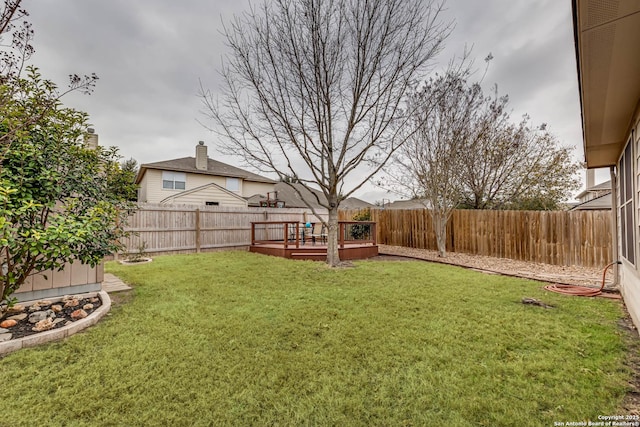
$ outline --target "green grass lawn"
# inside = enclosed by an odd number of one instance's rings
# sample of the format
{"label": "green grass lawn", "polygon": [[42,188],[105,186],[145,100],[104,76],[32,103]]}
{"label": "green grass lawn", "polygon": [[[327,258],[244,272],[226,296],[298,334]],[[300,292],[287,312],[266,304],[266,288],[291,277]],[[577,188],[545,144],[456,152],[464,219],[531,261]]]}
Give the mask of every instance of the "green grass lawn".
{"label": "green grass lawn", "polygon": [[[0,402],[0,425],[220,425],[399,426],[404,425],[479,426],[550,426],[555,421],[597,420],[597,416],[617,414],[631,373],[624,367],[628,336],[616,324],[623,314],[619,301],[570,297],[543,292],[541,283],[479,273],[455,267],[412,261],[360,261],[352,268],[331,270],[322,263],[295,261],[240,252],[159,257],[149,264],[124,267],[110,262],[106,268],[134,286],[132,300],[118,306],[96,326],[65,341],[19,351],[0,360],[0,379],[5,391]],[[522,297],[534,297],[557,306],[553,309],[522,305]]]}

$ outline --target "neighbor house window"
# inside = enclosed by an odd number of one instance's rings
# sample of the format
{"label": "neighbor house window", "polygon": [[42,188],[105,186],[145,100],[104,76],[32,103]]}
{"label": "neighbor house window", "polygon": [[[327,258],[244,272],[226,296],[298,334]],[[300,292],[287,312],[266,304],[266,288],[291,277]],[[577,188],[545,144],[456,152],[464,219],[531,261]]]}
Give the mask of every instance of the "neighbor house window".
{"label": "neighbor house window", "polygon": [[238,178],[226,178],[226,189],[230,191],[237,192],[239,191],[239,187],[240,183]]}
{"label": "neighbor house window", "polygon": [[163,183],[163,189],[167,189],[184,190],[186,181],[186,174],[184,173],[163,171],[162,175]]}
{"label": "neighbor house window", "polygon": [[620,237],[621,255],[628,261],[635,265],[635,237],[633,191],[633,165],[632,144],[630,140],[625,149],[618,165],[619,171],[619,194],[620,204],[619,208],[620,228]]}
{"label": "neighbor house window", "polygon": [[209,201],[207,201],[206,200],[205,205],[210,206],[219,206],[219,202]]}

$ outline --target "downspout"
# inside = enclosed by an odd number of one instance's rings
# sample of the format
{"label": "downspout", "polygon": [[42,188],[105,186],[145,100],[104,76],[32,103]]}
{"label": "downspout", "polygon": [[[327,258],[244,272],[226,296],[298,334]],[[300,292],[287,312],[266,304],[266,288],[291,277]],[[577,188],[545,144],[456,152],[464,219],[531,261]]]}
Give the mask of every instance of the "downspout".
{"label": "downspout", "polygon": [[618,240],[618,223],[617,218],[618,212],[617,199],[618,201],[617,180],[615,166],[610,166],[611,191],[611,220],[612,232],[611,230],[612,238],[612,261],[617,263],[613,266],[614,280],[611,286],[616,288],[619,284],[619,269],[618,264],[616,261],[620,259],[619,255]]}

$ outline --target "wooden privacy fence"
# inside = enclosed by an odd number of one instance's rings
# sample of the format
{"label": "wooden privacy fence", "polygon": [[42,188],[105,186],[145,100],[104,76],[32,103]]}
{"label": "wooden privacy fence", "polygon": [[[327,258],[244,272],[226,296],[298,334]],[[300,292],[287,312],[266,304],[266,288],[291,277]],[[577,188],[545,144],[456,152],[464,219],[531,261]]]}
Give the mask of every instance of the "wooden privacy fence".
{"label": "wooden privacy fence", "polygon": [[[318,221],[313,215],[305,209],[289,208],[282,209],[264,208],[229,208],[209,206],[141,204],[136,212],[129,218],[127,229],[132,235],[123,242],[130,253],[137,253],[144,243],[146,253],[151,254],[190,253],[228,248],[239,248],[248,247],[251,242],[251,222],[260,221]],[[320,215],[326,220],[327,215]]]}
{"label": "wooden privacy fence", "polygon": [[[477,210],[455,210],[448,224],[447,237],[447,251],[457,252],[568,266],[574,265],[601,268],[612,261],[611,211],[499,211]],[[378,243],[384,244],[436,250],[437,248],[432,222],[429,212],[423,209],[407,210],[371,209],[371,220],[378,223]],[[340,212],[340,219],[345,220],[350,219],[360,211],[352,210]]]}

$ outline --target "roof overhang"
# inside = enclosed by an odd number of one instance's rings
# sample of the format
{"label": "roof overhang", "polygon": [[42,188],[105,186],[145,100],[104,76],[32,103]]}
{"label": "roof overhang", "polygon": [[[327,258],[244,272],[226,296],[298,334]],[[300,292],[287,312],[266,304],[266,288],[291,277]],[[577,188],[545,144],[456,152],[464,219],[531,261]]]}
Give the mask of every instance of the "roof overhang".
{"label": "roof overhang", "polygon": [[585,158],[588,168],[594,168],[611,166],[616,164],[630,132],[640,99],[640,0],[573,0],[574,33],[580,91]]}

